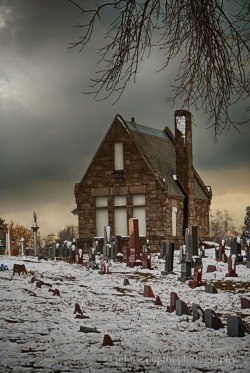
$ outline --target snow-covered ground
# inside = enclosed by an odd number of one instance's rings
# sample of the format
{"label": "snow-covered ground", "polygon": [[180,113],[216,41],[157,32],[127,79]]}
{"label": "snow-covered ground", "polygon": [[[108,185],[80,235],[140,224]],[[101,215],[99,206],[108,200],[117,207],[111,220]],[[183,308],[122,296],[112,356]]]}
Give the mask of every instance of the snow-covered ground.
{"label": "snow-covered ground", "polygon": [[[114,373],[119,372],[164,372],[168,373],[187,372],[250,372],[250,333],[240,338],[227,336],[226,316],[231,315],[239,315],[249,326],[250,322],[250,309],[241,309],[240,297],[250,298],[250,270],[243,265],[237,265],[238,277],[233,278],[225,277],[228,265],[214,260],[214,249],[209,249],[207,258],[203,259],[203,280],[210,282],[223,281],[222,289],[218,289],[218,294],[207,294],[204,287],[192,288],[177,279],[180,275],[179,252],[175,251],[174,264],[174,273],[162,277],[163,263],[159,263],[158,268],[154,270],[127,268],[124,264],[112,263],[111,274],[100,275],[97,270],[89,270],[84,266],[57,261],[44,261],[38,262],[36,258],[26,257],[0,257],[0,262],[7,264],[11,271],[0,271],[1,300],[0,311],[0,372],[67,372],[92,373],[97,371]],[[189,306],[197,302],[204,310],[211,307],[221,318],[226,327],[216,330],[207,328],[201,320],[193,322],[191,316],[168,313],[166,309],[170,302],[170,291],[176,292],[181,300],[185,301]],[[143,294],[145,284],[151,285],[154,295],[159,295],[164,306],[155,306],[153,298],[146,298]],[[13,263],[25,264],[29,275],[12,275]],[[74,312],[76,302],[89,318],[79,319]],[[112,346],[102,346],[104,334],[109,334],[115,344]],[[31,280],[33,276],[53,286],[42,285],[40,289]],[[213,273],[206,273],[207,264],[217,265],[217,271]],[[80,331],[81,326],[96,328],[96,332],[86,333]],[[49,289],[59,289],[60,296],[53,295]],[[123,286],[125,276],[131,285]]]}

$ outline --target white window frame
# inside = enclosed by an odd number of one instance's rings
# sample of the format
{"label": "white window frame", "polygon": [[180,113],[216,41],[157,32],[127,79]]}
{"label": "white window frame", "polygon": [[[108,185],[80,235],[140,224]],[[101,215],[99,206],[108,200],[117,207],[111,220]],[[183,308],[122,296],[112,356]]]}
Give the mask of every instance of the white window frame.
{"label": "white window frame", "polygon": [[123,142],[115,142],[114,145],[114,169],[115,171],[119,171],[124,170],[124,164],[123,147]]}
{"label": "white window frame", "polygon": [[172,207],[172,236],[176,236],[177,234],[177,207]]}

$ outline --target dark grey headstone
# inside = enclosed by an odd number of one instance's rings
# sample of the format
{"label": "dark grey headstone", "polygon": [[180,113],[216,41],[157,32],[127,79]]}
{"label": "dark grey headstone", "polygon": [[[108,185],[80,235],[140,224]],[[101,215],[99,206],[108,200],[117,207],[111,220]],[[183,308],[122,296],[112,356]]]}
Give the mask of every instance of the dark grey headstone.
{"label": "dark grey headstone", "polygon": [[191,277],[192,263],[191,261],[186,261],[185,263],[181,263],[181,278],[188,279],[192,278]]}
{"label": "dark grey headstone", "polygon": [[194,256],[198,256],[198,230],[197,226],[192,226],[192,255]]}
{"label": "dark grey headstone", "polygon": [[212,328],[216,330],[224,327],[221,320],[217,315],[212,309],[206,309],[205,312],[205,326],[209,328]]}
{"label": "dark grey headstone", "polygon": [[235,237],[231,240],[230,247],[230,255],[237,255],[237,237]]}
{"label": "dark grey headstone", "polygon": [[193,304],[192,307],[193,321],[195,321],[199,319],[203,321],[204,323],[205,319],[205,313],[203,309],[197,304]]}
{"label": "dark grey headstone", "polygon": [[250,253],[247,253],[246,258],[246,268],[250,268]]}
{"label": "dark grey headstone", "polygon": [[129,280],[126,278],[124,278],[124,281],[123,285],[125,286],[130,285]]}
{"label": "dark grey headstone", "polygon": [[189,315],[191,315],[191,313],[190,309],[187,304],[183,301],[179,299],[176,302],[176,315],[180,316],[184,314]]}
{"label": "dark grey headstone", "polygon": [[205,284],[205,292],[206,292],[211,294],[218,293],[218,292],[215,286],[211,284],[207,284],[206,286]]}
{"label": "dark grey headstone", "polygon": [[246,329],[242,320],[239,316],[228,316],[227,319],[227,335],[231,337],[244,337]]}
{"label": "dark grey headstone", "polygon": [[168,241],[167,242],[166,252],[165,265],[165,272],[169,273],[173,271],[174,252],[174,244],[172,242]]}

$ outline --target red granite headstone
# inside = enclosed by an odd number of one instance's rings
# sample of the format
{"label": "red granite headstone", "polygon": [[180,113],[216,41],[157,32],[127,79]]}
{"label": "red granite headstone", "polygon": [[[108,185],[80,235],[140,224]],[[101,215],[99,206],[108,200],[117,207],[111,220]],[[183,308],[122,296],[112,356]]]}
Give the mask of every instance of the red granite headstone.
{"label": "red granite headstone", "polygon": [[162,302],[159,296],[157,294],[155,301],[155,305],[163,306]]}
{"label": "red granite headstone", "polygon": [[150,297],[155,298],[154,294],[150,285],[144,285],[144,297]]}
{"label": "red granite headstone", "polygon": [[243,298],[242,296],[241,301],[241,308],[246,309],[246,308],[250,308],[250,300],[246,298]]}
{"label": "red granite headstone", "polygon": [[228,257],[228,274],[227,272],[226,277],[238,277],[238,274],[236,272],[236,256],[237,255],[233,254]]}
{"label": "red granite headstone", "polygon": [[114,344],[111,338],[108,334],[105,334],[103,340],[103,344],[101,345],[106,346],[113,346]]}
{"label": "red granite headstone", "polygon": [[130,243],[130,247],[135,249],[135,260],[140,260],[140,252],[139,233],[139,223],[137,218],[130,218],[129,221],[129,227]]}
{"label": "red granite headstone", "polygon": [[207,268],[207,272],[206,270],[207,273],[216,271],[217,269],[215,265],[208,265]]}
{"label": "red granite headstone", "polygon": [[178,293],[172,292],[170,294],[170,306],[167,306],[167,310],[166,311],[170,313],[174,312],[176,309],[176,302],[179,298],[177,294]]}

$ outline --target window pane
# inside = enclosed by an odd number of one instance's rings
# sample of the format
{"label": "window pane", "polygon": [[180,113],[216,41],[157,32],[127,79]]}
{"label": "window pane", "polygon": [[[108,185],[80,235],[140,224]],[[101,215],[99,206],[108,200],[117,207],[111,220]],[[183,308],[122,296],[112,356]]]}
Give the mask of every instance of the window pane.
{"label": "window pane", "polygon": [[115,235],[127,236],[128,235],[127,228],[127,209],[125,208],[118,208],[114,210],[115,228]]}
{"label": "window pane", "polygon": [[115,143],[114,144],[114,164],[115,170],[122,170],[124,169],[123,154],[123,143],[121,142],[117,142]]}
{"label": "window pane", "polygon": [[133,205],[145,205],[145,195],[134,195],[133,198]]}
{"label": "window pane", "polygon": [[126,196],[115,196],[114,199],[114,205],[117,206],[126,206]]}
{"label": "window pane", "polygon": [[137,208],[133,208],[133,217],[138,219],[139,229],[139,236],[146,236],[146,212],[145,207],[135,207]]}
{"label": "window pane", "polygon": [[104,237],[104,227],[108,225],[108,209],[99,209],[97,210],[96,211],[96,237]]}
{"label": "window pane", "polygon": [[108,206],[108,198],[106,197],[96,197],[96,207],[104,207]]}

